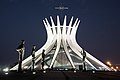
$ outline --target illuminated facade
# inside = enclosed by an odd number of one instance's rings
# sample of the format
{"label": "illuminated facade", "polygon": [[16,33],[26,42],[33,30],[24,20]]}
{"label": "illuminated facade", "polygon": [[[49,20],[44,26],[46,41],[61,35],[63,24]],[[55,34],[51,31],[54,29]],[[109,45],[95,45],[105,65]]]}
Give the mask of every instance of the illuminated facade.
{"label": "illuminated facade", "polygon": [[[70,68],[78,69],[80,68],[78,67],[83,65],[83,49],[77,44],[76,39],[76,35],[77,29],[80,23],[80,20],[78,18],[74,20],[73,21],[73,16],[70,20],[68,24],[67,21],[67,16],[64,17],[64,19],[63,24],[60,20],[58,15],[57,17],[56,24],[55,22],[51,16],[50,17],[48,20],[46,17],[44,21],[43,19],[43,22],[45,26],[47,33],[47,40],[44,46],[37,51],[35,53],[35,69],[41,69],[42,51],[45,50],[45,63],[44,67],[47,68],[65,68],[72,69]],[[100,61],[94,57],[86,51],[85,50],[86,56],[85,61],[86,69],[89,70],[95,69],[96,70],[109,70],[109,67],[104,64]],[[32,56],[30,56],[24,60],[22,64],[23,66],[23,68],[29,69],[31,66]],[[12,70],[17,70],[18,68],[18,64],[11,69]]]}

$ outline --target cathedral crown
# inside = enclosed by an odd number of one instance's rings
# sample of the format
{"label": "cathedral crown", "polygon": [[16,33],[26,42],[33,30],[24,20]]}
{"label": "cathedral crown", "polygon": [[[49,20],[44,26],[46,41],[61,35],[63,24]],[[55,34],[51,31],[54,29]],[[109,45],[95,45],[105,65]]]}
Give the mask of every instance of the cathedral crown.
{"label": "cathedral crown", "polygon": [[[52,34],[56,34],[60,32],[60,33],[64,33],[64,31],[67,35],[68,34],[70,33],[71,35],[72,30],[74,30],[76,31],[79,25],[80,21],[77,17],[74,23],[73,22],[73,16],[72,16],[68,25],[67,25],[66,21],[67,23],[67,17],[65,14],[64,20],[62,26],[61,23],[59,16],[57,16],[57,25],[55,25],[55,21],[53,19],[51,15],[50,18],[50,23],[46,17],[44,21],[43,19],[43,22],[47,30],[48,30],[48,27],[50,31],[51,29]],[[74,28],[75,29],[73,29],[73,28]]]}

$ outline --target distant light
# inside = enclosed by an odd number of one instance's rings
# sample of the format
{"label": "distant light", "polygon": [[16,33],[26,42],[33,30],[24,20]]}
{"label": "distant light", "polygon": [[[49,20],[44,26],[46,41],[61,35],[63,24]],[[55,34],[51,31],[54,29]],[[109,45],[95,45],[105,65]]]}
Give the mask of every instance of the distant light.
{"label": "distant light", "polygon": [[44,69],[47,69],[49,67],[45,65],[44,64]]}
{"label": "distant light", "polygon": [[107,65],[111,66],[112,65],[110,61],[107,61]]}
{"label": "distant light", "polygon": [[64,70],[69,70],[67,68]]}
{"label": "distant light", "polygon": [[34,74],[36,74],[36,72],[31,73]]}
{"label": "distant light", "polygon": [[120,67],[116,66],[116,70],[117,69]]}
{"label": "distant light", "polygon": [[113,65],[111,68],[112,69],[114,69]]}
{"label": "distant light", "polygon": [[45,69],[43,72],[44,73],[46,73]]}
{"label": "distant light", "polygon": [[92,71],[92,73],[95,73],[95,71]]}
{"label": "distant light", "polygon": [[76,70],[74,70],[74,73],[76,73]]}
{"label": "distant light", "polygon": [[114,67],[112,65],[111,69],[114,71]]}
{"label": "distant light", "polygon": [[115,72],[118,70],[114,69]]}
{"label": "distant light", "polygon": [[8,73],[5,73],[5,75],[8,75]]}
{"label": "distant light", "polygon": [[70,52],[72,52],[72,50],[67,50]]}
{"label": "distant light", "polygon": [[8,66],[7,68],[4,68],[3,70],[4,72],[8,72],[9,70]]}

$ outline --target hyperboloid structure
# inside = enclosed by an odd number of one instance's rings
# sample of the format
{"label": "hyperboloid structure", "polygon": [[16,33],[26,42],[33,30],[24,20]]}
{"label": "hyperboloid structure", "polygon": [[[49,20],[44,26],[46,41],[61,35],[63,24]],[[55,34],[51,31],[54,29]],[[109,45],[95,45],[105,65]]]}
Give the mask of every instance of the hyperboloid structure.
{"label": "hyperboloid structure", "polygon": [[[42,59],[42,54],[43,50],[45,50],[44,55],[45,53],[44,65],[44,69],[48,69],[47,68],[51,69],[55,68],[56,69],[80,69],[80,66],[83,66],[83,62],[85,67],[88,70],[110,70],[108,66],[107,66],[103,63],[94,57],[78,45],[77,41],[76,40],[76,34],[78,27],[80,23],[80,21],[77,17],[77,19],[74,19],[73,17],[69,20],[67,22],[67,16],[64,17],[63,24],[59,17],[58,15],[57,18],[58,19],[53,19],[50,15],[50,17],[48,20],[46,17],[44,21],[43,19],[43,22],[45,26],[47,33],[47,40],[43,47],[36,51],[35,54],[35,68],[36,70],[40,70],[43,57]],[[24,60],[23,60],[22,64],[22,68],[24,69],[28,69],[32,66],[31,61],[32,63],[32,56],[29,56],[29,57]],[[10,69],[12,70],[16,70],[18,69],[18,65],[17,65]]]}

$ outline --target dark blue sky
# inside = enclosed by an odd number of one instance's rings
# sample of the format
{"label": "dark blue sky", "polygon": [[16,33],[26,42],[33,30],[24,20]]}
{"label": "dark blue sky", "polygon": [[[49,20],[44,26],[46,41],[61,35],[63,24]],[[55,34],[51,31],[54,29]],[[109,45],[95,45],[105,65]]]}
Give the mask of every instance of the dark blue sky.
{"label": "dark blue sky", "polygon": [[[120,42],[120,1],[118,0],[0,0],[0,51],[0,65],[5,65],[12,64],[18,61],[18,54],[16,51],[16,49],[22,39],[26,40],[26,45],[25,43],[26,48],[25,57],[29,56],[31,51],[32,46],[34,43],[37,47],[37,49],[38,49],[43,46],[46,41],[46,33],[45,28],[42,21],[46,16],[48,19],[51,14],[55,20],[56,15],[60,15],[62,19],[66,14],[70,19],[72,15],[76,18],[78,17],[81,21],[81,23],[78,29],[77,36],[77,41],[80,46],[81,46],[91,54],[93,55],[100,60],[104,62],[108,61],[109,60],[113,63],[120,63],[120,48],[119,50]],[[61,4],[68,7],[70,9],[62,11],[56,10],[55,11],[54,7],[58,6],[62,5]]]}

